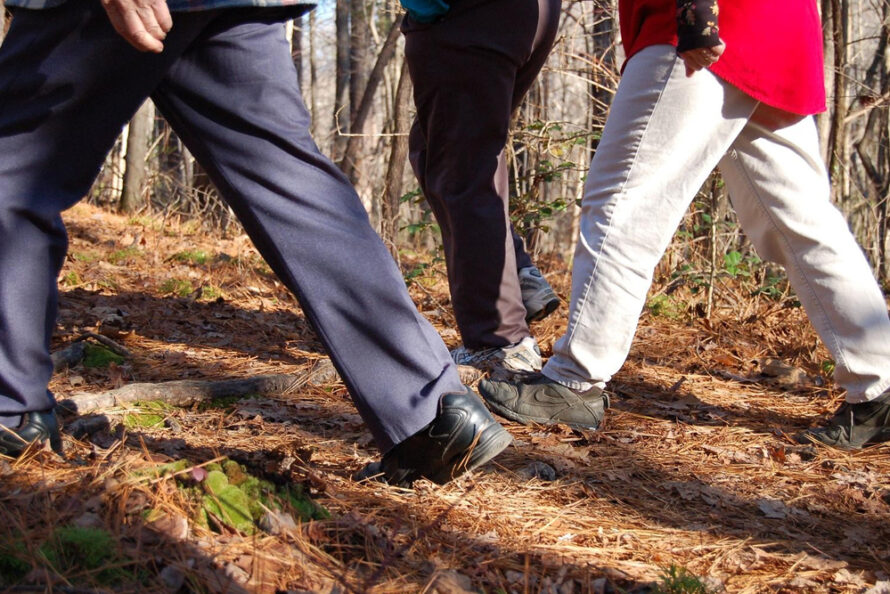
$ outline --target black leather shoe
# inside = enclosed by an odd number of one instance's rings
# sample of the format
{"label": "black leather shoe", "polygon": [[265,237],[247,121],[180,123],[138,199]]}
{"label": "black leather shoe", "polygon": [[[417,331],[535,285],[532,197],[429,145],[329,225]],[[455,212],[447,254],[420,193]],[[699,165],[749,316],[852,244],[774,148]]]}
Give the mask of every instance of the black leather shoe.
{"label": "black leather shoe", "polygon": [[18,427],[13,429],[7,428],[0,428],[0,454],[12,457],[18,457],[34,442],[49,442],[52,449],[57,453],[62,454],[62,443],[57,419],[54,410],[49,411],[24,413],[22,421]]}
{"label": "black leather shoe", "polygon": [[395,486],[409,487],[416,480],[423,477],[439,484],[444,484],[467,471],[479,467],[495,457],[511,443],[512,437],[493,417],[476,394],[468,388],[464,393],[447,393],[441,396],[437,414],[433,421],[423,429],[395,446],[383,456],[382,460],[368,465],[353,477],[357,480],[377,478]]}

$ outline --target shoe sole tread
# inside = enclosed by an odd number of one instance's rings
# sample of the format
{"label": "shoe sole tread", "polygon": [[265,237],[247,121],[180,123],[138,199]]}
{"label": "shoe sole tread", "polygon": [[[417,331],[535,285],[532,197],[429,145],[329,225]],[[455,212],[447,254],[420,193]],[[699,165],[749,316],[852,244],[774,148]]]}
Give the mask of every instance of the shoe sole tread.
{"label": "shoe sole tread", "polygon": [[559,305],[559,298],[554,298],[546,303],[542,308],[537,311],[526,316],[526,324],[539,321],[547,317],[557,309]]}

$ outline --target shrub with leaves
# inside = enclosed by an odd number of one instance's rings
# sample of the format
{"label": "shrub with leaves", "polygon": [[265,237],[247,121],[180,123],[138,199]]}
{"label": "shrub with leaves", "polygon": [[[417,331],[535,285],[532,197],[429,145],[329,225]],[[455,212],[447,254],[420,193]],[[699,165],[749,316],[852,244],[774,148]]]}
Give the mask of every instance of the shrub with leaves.
{"label": "shrub with leaves", "polygon": [[[302,521],[325,519],[331,517],[328,511],[310,498],[299,485],[277,486],[269,481],[250,474],[245,467],[232,460],[225,459],[218,463],[212,463],[186,474],[180,474],[180,487],[187,496],[197,502],[196,522],[205,527],[218,530],[225,526],[246,534],[255,532],[258,521],[270,510],[281,510],[290,512]],[[177,462],[184,464],[186,468],[192,464],[183,460]]]}

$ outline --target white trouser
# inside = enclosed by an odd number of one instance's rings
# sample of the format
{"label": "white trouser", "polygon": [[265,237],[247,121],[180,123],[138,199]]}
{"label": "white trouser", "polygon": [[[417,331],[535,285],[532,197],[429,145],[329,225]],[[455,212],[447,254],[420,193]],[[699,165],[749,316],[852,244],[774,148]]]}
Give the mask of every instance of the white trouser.
{"label": "white trouser", "polygon": [[688,78],[673,46],[659,45],[642,50],[628,62],[591,166],[582,206],[580,237],[574,257],[572,294],[567,332],[554,345],[554,354],[543,370],[547,377],[580,391],[605,384],[625,361],[657,265],[695,194],[718,163],[741,225],[761,257],[782,264],[815,329],[836,361],[835,379],[847,392],[847,401],[859,402],[875,398],[890,387],[890,323],[887,307],[867,261],[839,211],[830,203],[828,178],[819,154],[816,129],[812,117],[773,132],[749,120],[759,102],[704,70]]}

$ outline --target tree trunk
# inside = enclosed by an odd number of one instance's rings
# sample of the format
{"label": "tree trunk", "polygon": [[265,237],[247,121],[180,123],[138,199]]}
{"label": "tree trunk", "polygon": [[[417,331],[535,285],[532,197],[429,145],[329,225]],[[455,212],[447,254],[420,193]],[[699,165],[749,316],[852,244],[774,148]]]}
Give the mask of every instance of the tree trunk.
{"label": "tree trunk", "polygon": [[154,117],[154,107],[149,99],[139,109],[130,121],[127,141],[125,161],[125,170],[119,206],[119,210],[124,213],[133,213],[142,207],[144,203],[142,192],[146,176],[146,158],[148,150],[150,134]]}
{"label": "tree trunk", "polygon": [[[403,17],[400,15],[393,23],[385,41],[379,53],[373,69],[368,77],[362,97],[351,125],[350,129],[359,132],[363,129],[371,110],[376,91],[383,78],[385,68],[392,59],[395,53],[400,32],[400,26]],[[359,136],[350,136],[339,164],[340,169],[352,180],[355,176],[355,164],[360,147]]]}
{"label": "tree trunk", "polygon": [[408,114],[410,109],[411,97],[411,83],[407,65],[407,61],[403,61],[394,102],[393,135],[390,156],[385,178],[385,186],[382,204],[381,235],[395,258],[397,254],[397,238],[400,200],[402,192],[405,164],[407,160],[409,147],[407,134],[411,124]]}
{"label": "tree trunk", "polygon": [[301,89],[304,88],[303,81],[303,61],[302,40],[304,16],[293,20],[291,35],[291,47],[292,59],[296,69],[298,83]]}
{"label": "tree trunk", "polygon": [[334,134],[333,155],[335,159],[342,155],[346,142],[345,134],[349,132],[348,90],[350,74],[349,70],[350,62],[349,57],[350,45],[349,22],[349,0],[337,0],[335,16],[336,40],[335,93],[333,109],[333,130]]}
{"label": "tree trunk", "polygon": [[845,71],[847,64],[847,22],[848,0],[831,0],[830,4],[831,12],[831,26],[833,46],[834,66],[833,78],[832,121],[830,128],[828,146],[828,156],[829,170],[832,180],[832,187],[835,191],[835,199],[839,201],[846,196],[845,188],[846,184],[846,168],[848,164],[846,145],[846,126],[845,121],[847,113]]}
{"label": "tree trunk", "polygon": [[595,59],[593,63],[592,71],[594,108],[601,114],[606,114],[614,93],[612,81],[617,70],[615,64],[615,8],[613,0],[597,0],[593,5],[593,50]]}
{"label": "tree trunk", "polygon": [[[349,68],[349,112],[350,122],[352,122],[358,109],[362,94],[366,86],[371,68],[371,49],[372,41],[370,31],[370,4],[364,0],[350,0],[350,29]],[[359,133],[350,125],[350,133]]]}
{"label": "tree trunk", "polygon": [[317,91],[318,87],[317,74],[316,49],[317,45],[316,34],[316,26],[315,11],[309,12],[309,70],[310,82],[308,91],[309,95],[309,107],[311,114],[311,135],[318,143],[318,128],[319,114],[317,104]]}
{"label": "tree trunk", "polygon": [[871,65],[867,69],[862,91],[858,99],[861,106],[859,113],[867,112],[867,119],[859,140],[855,142],[855,150],[861,161],[868,192],[868,202],[875,205],[874,212],[878,219],[873,225],[872,235],[874,248],[871,252],[874,266],[878,273],[879,280],[886,281],[890,272],[888,236],[890,192],[890,152],[887,147],[890,140],[890,120],[887,109],[887,103],[890,99],[890,40],[886,23],[890,23],[890,5],[883,3],[882,8],[882,22],[886,24],[881,29],[879,39]]}
{"label": "tree trunk", "polygon": [[155,137],[159,139],[158,144],[158,172],[157,181],[153,193],[160,206],[165,208],[183,199],[191,186],[193,171],[191,156],[178,137],[172,130],[165,119],[157,118],[155,128]]}
{"label": "tree trunk", "polygon": [[349,61],[349,131],[350,135],[346,141],[346,146],[352,144],[357,146],[348,177],[353,185],[358,187],[360,179],[360,172],[359,163],[355,158],[361,151],[364,145],[363,128],[355,124],[356,115],[364,92],[366,88],[371,68],[371,40],[369,18],[370,4],[364,0],[350,0],[350,38]]}
{"label": "tree trunk", "polygon": [[2,44],[6,32],[7,20],[8,20],[6,11],[3,0],[0,0],[0,44]]}
{"label": "tree trunk", "polygon": [[[831,21],[832,10],[831,5],[833,0],[821,0],[820,8],[823,30],[824,79],[825,93],[827,98],[833,97],[835,80],[834,73],[834,39]],[[830,159],[830,141],[832,121],[831,107],[830,100],[826,111],[816,115],[816,121],[822,158],[827,168],[831,166]]]}

